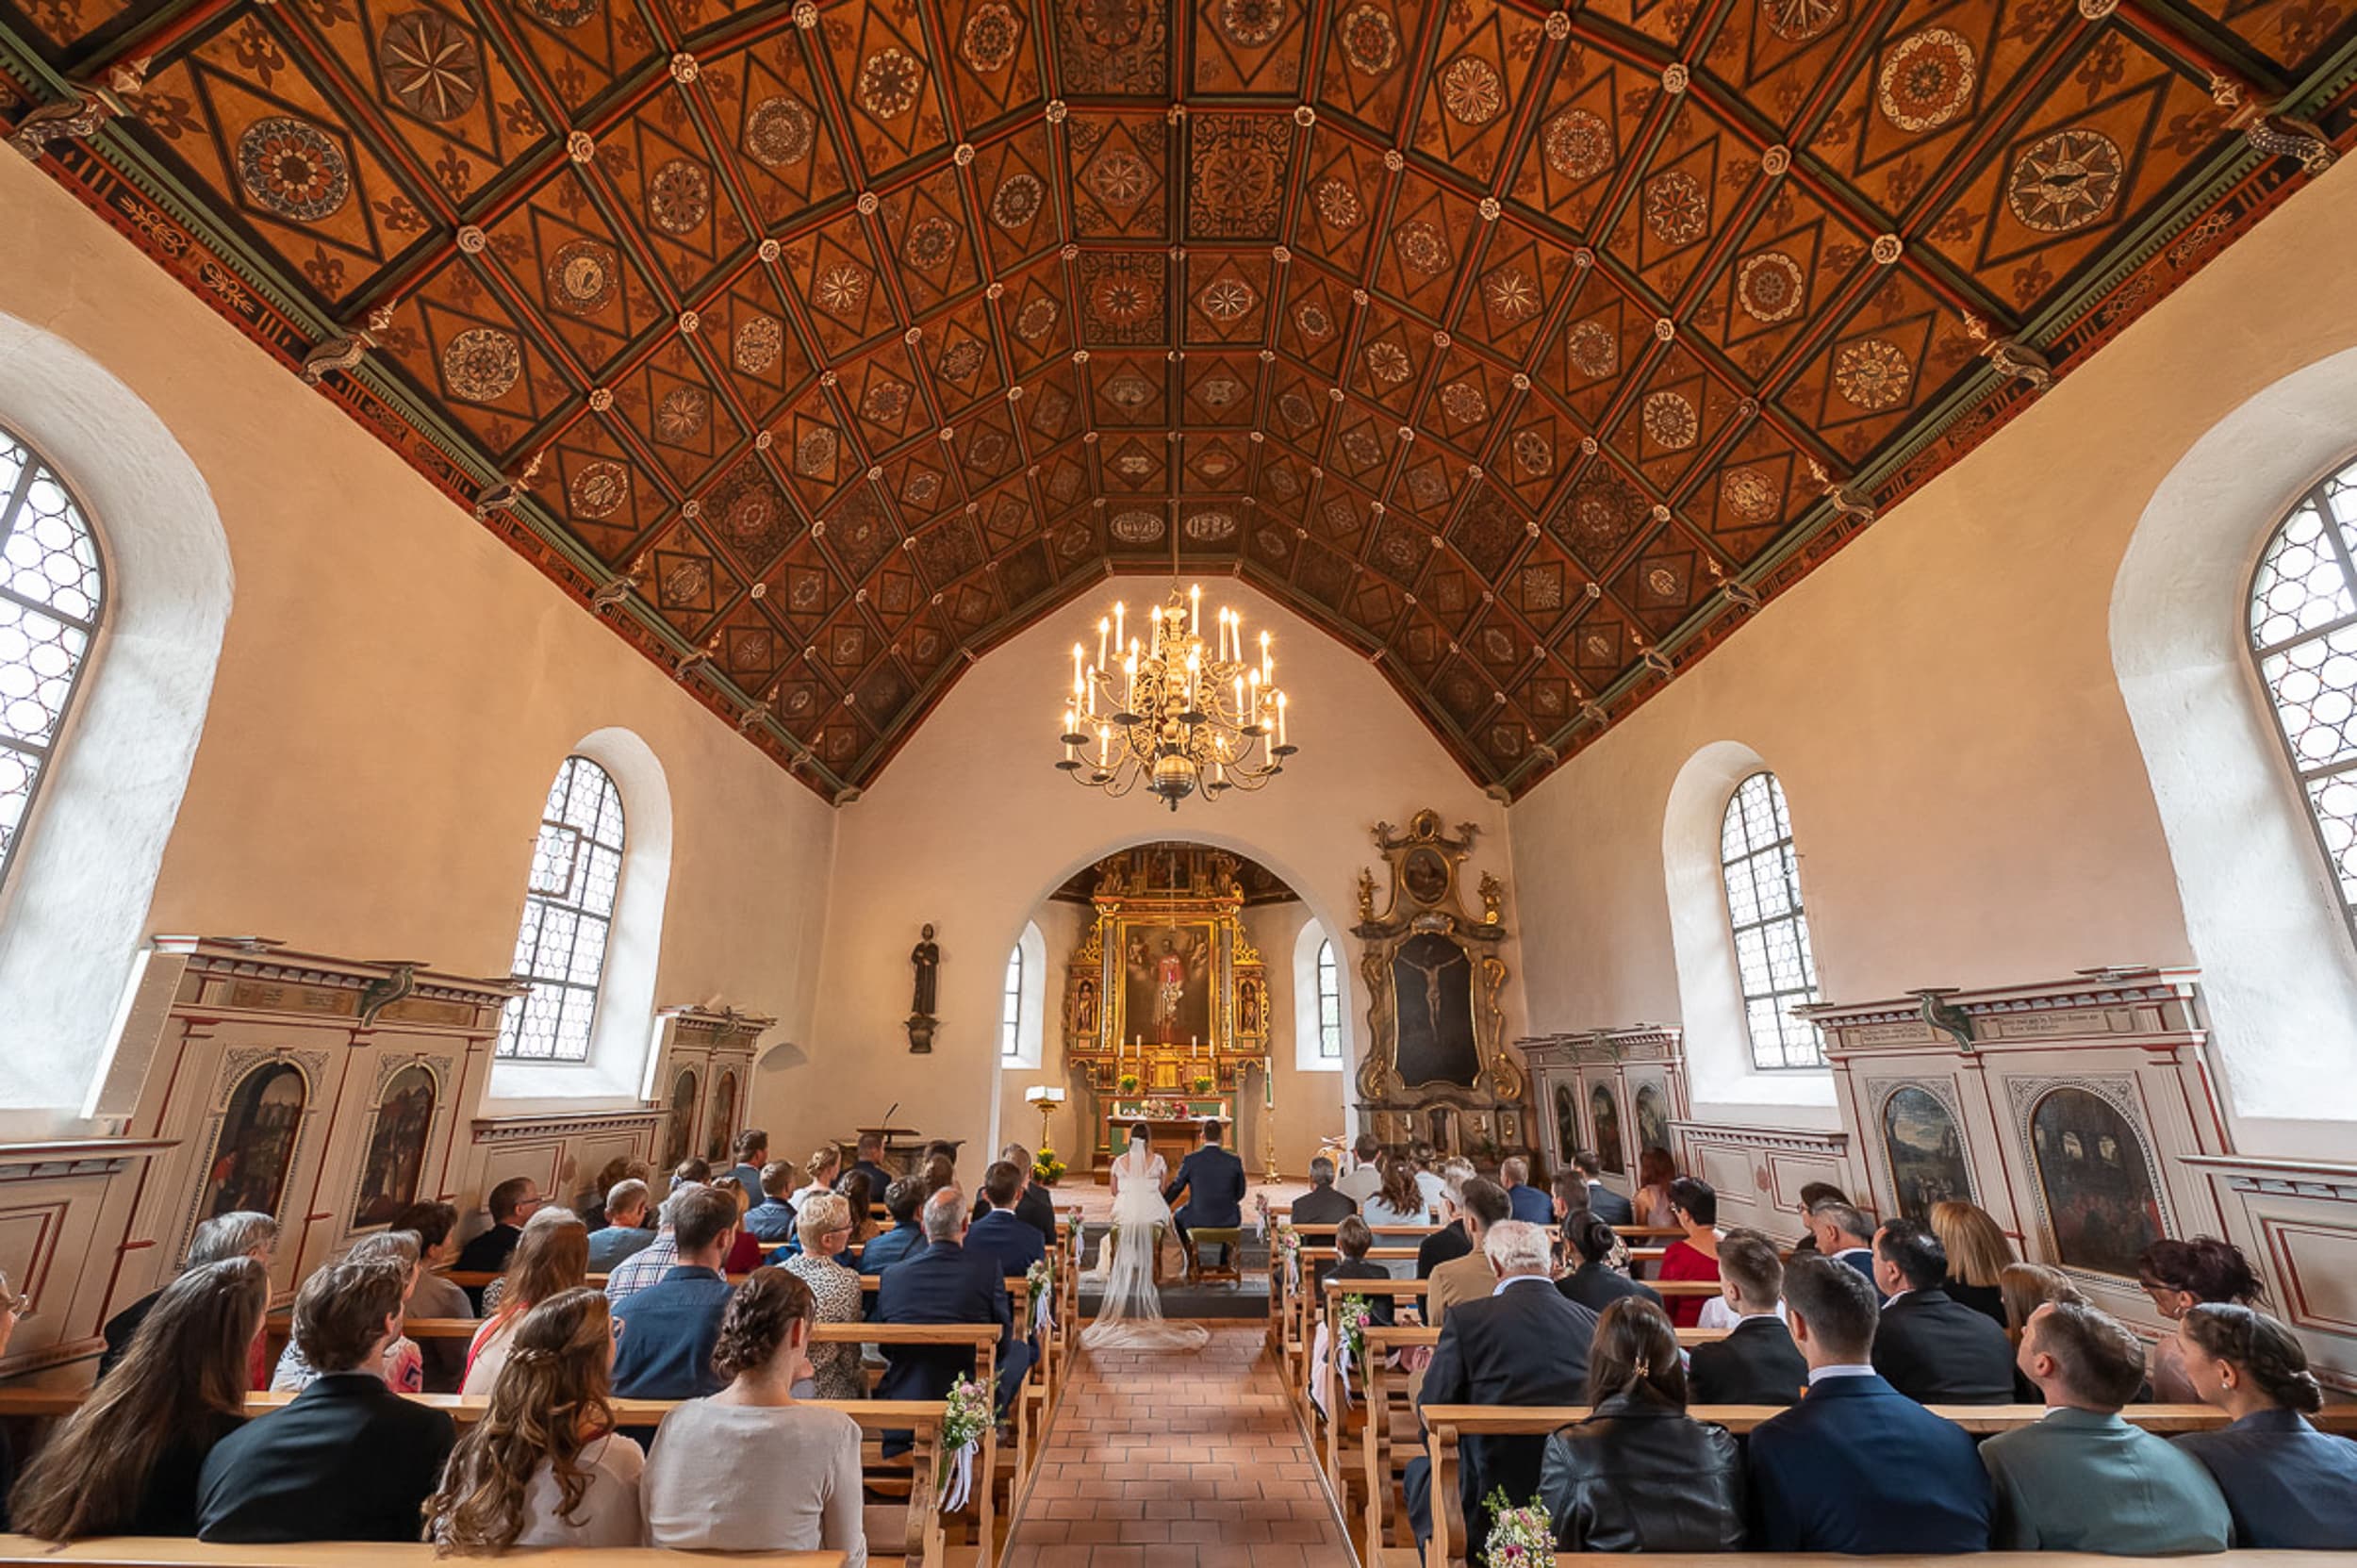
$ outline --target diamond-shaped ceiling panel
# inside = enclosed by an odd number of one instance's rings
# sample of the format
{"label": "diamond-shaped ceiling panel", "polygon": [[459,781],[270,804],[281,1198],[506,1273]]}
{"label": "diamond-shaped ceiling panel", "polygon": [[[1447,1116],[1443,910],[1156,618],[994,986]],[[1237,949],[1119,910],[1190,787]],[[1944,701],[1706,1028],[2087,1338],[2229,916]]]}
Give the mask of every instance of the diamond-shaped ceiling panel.
{"label": "diamond-shaped ceiling panel", "polygon": [[1374,657],[1476,780],[1521,792],[2169,290],[2349,141],[2357,27],[2342,0],[1603,0],[1564,8],[1483,0],[0,0],[0,124],[92,207],[523,551],[761,747],[831,797],[869,781],[974,655],[1122,569],[1241,573]]}

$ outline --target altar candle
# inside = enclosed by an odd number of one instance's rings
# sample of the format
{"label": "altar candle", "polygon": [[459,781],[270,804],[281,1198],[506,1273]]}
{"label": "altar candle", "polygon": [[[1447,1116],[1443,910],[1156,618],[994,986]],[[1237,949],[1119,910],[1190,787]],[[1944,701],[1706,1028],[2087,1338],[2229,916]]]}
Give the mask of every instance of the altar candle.
{"label": "altar candle", "polygon": [[1247,723],[1258,726],[1260,719],[1261,676],[1258,668],[1248,672],[1247,681],[1250,701]]}
{"label": "altar candle", "polygon": [[1125,603],[1117,601],[1113,608],[1113,641],[1114,648],[1118,650],[1125,646],[1124,623],[1125,614]]}
{"label": "altar candle", "polygon": [[1104,618],[1100,618],[1098,630],[1099,635],[1099,645],[1096,665],[1100,668],[1105,666],[1109,634],[1111,630],[1111,622]]}
{"label": "altar candle", "polygon": [[1100,743],[1100,751],[1098,766],[1101,771],[1108,766],[1110,747],[1110,731],[1108,726],[1098,724],[1098,736]]}
{"label": "altar candle", "polygon": [[1270,634],[1264,630],[1260,636],[1261,678],[1264,683],[1270,681],[1273,677],[1272,659],[1270,650]]}
{"label": "altar candle", "polygon": [[1277,696],[1277,744],[1281,748],[1287,744],[1286,734],[1287,701],[1285,694],[1280,691]]}
{"label": "altar candle", "polygon": [[1241,718],[1244,712],[1244,683],[1242,676],[1237,676],[1234,681],[1234,711]]}

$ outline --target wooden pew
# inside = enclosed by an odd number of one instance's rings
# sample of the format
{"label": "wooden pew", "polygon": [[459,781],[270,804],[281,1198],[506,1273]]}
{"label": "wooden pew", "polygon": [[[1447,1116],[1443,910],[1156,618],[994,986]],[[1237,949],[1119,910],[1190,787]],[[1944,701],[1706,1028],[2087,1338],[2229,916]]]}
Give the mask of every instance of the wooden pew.
{"label": "wooden pew", "polygon": [[[431,1543],[354,1543],[236,1545],[204,1543],[190,1538],[99,1538],[59,1546],[23,1536],[0,1535],[0,1563],[78,1563],[127,1568],[315,1568],[325,1560],[358,1568],[437,1568],[453,1560],[438,1558]],[[644,1547],[640,1548],[517,1548],[504,1557],[528,1559],[536,1568],[692,1568],[705,1554]],[[762,1553],[764,1568],[842,1568],[847,1555],[836,1551]]]}
{"label": "wooden pew", "polygon": [[[1464,1561],[1467,1528],[1461,1501],[1460,1445],[1464,1435],[1540,1435],[1588,1416],[1589,1407],[1468,1406],[1427,1406],[1423,1412],[1426,1432],[1426,1451],[1432,1465],[1432,1532],[1424,1560],[1426,1568],[1452,1568]],[[1929,1410],[1974,1434],[1991,1434],[2034,1425],[2045,1417],[2046,1408],[2040,1405],[1929,1406]],[[2144,1429],[2163,1434],[2218,1428],[2231,1419],[2209,1405],[2132,1405],[2121,1412],[2125,1419]],[[1693,1406],[1688,1414],[1742,1434],[1784,1411],[1784,1406]],[[2357,1405],[2331,1406],[2312,1420],[2324,1430],[2357,1434]],[[1776,1556],[1772,1560],[1786,1565],[1800,1560]]]}

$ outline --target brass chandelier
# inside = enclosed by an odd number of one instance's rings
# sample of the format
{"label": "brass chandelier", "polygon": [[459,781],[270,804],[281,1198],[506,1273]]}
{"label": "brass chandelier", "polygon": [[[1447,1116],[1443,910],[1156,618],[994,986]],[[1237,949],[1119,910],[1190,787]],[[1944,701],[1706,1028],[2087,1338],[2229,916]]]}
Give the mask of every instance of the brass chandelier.
{"label": "brass chandelier", "polygon": [[1174,581],[1166,602],[1150,610],[1144,642],[1129,635],[1123,602],[1097,622],[1095,662],[1080,642],[1073,645],[1073,675],[1063,716],[1063,757],[1056,766],[1082,784],[1119,799],[1142,784],[1174,811],[1192,793],[1214,800],[1230,789],[1257,790],[1277,775],[1297,749],[1288,743],[1288,696],[1275,685],[1269,633],[1259,634],[1256,657],[1249,656],[1243,616],[1223,606],[1216,611],[1211,643],[1202,637],[1200,586],[1182,590]]}

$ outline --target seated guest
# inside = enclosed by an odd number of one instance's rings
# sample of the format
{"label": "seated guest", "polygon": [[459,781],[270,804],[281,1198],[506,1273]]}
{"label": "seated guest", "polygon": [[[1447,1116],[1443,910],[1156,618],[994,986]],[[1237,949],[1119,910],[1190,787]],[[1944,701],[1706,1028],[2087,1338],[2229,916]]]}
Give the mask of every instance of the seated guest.
{"label": "seated guest", "polygon": [[1893,1389],[1871,1365],[1878,1312],[1874,1288],[1856,1269],[1826,1258],[1795,1257],[1785,1268],[1784,1292],[1791,1335],[1808,1363],[1809,1393],[1799,1404],[1755,1428],[1747,1443],[1755,1528],[1751,1545],[1762,1551],[1869,1554],[1978,1552],[1989,1545],[1992,1492],[1970,1434]]}
{"label": "seated guest", "polygon": [[[1505,1220],[1488,1230],[1484,1250],[1500,1281],[1490,1297],[1460,1303],[1442,1326],[1423,1386],[1418,1408],[1457,1404],[1571,1405],[1585,1403],[1587,1369],[1597,1316],[1554,1290],[1547,1232],[1527,1223]],[[1544,1437],[1466,1437],[1461,1449],[1461,1500],[1472,1541],[1487,1538],[1485,1497],[1501,1486],[1511,1498],[1528,1498],[1538,1491]],[[1411,1459],[1403,1482],[1410,1521],[1420,1546],[1431,1534],[1430,1466],[1426,1457]]]}
{"label": "seated guest", "polygon": [[799,1183],[799,1171],[784,1160],[766,1163],[760,1172],[758,1185],[764,1197],[745,1211],[740,1222],[742,1229],[764,1245],[774,1246],[787,1243],[796,1233],[796,1210],[788,1198]]}
{"label": "seated guest", "polygon": [[1336,1190],[1361,1209],[1379,1192],[1382,1182],[1381,1162],[1383,1146],[1372,1133],[1361,1133],[1353,1144],[1351,1153],[1353,1164],[1350,1169],[1336,1180]]}
{"label": "seated guest", "polygon": [[1637,1187],[1632,1205],[1639,1225],[1656,1230],[1671,1228],[1677,1224],[1671,1209],[1670,1188],[1676,1179],[1675,1164],[1667,1150],[1657,1147],[1648,1147],[1640,1151]]}
{"label": "seated guest", "polygon": [[1811,1208],[1808,1218],[1815,1251],[1850,1265],[1871,1283],[1875,1277],[1871,1238],[1873,1228],[1861,1213],[1844,1201],[1829,1199]]}
{"label": "seated guest", "polygon": [[2004,1404],[2012,1402],[2014,1354],[2003,1330],[1985,1315],[1950,1298],[1943,1287],[1949,1262],[1937,1235],[1920,1222],[1898,1217],[1885,1223],[1875,1236],[1876,1287],[1884,1296],[1872,1356],[1874,1369],[1898,1391],[1924,1404]]}
{"label": "seated guest", "polygon": [[[1427,1211],[1438,1212],[1448,1184],[1448,1172],[1432,1143],[1416,1139],[1409,1147],[1409,1158]],[[1462,1164],[1467,1177],[1475,1173],[1470,1162],[1452,1160],[1448,1164]]]}
{"label": "seated guest", "polygon": [[[1686,1230],[1685,1237],[1667,1246],[1656,1278],[1662,1281],[1684,1280],[1716,1281],[1719,1278],[1718,1253],[1719,1236],[1715,1227],[1716,1192],[1699,1178],[1680,1177],[1670,1184],[1671,1219]],[[1669,1310],[1674,1326],[1681,1328],[1697,1327],[1704,1301],[1701,1296],[1682,1296],[1670,1299]]]}
{"label": "seated guest", "polygon": [[1820,1252],[1810,1217],[1817,1204],[1829,1202],[1848,1205],[1850,1201],[1845,1192],[1831,1183],[1814,1181],[1802,1184],[1798,1193],[1798,1211],[1803,1222],[1803,1234],[1791,1249],[1794,1254]]}
{"label": "seated guest", "polygon": [[[1031,1361],[1029,1345],[1014,1340],[1011,1302],[997,1263],[964,1246],[966,1224],[964,1194],[952,1184],[928,1198],[920,1213],[928,1244],[923,1251],[894,1265],[880,1280],[878,1317],[884,1324],[1000,1324],[996,1407],[1002,1412],[1017,1395]],[[887,1368],[874,1394],[880,1399],[936,1400],[945,1397],[959,1377],[974,1372],[973,1352],[960,1346],[886,1345]]]}
{"label": "seated guest", "polygon": [[885,1189],[884,1204],[894,1222],[892,1228],[869,1242],[862,1254],[861,1272],[865,1275],[881,1275],[884,1269],[922,1250],[926,1242],[917,1216],[928,1193],[921,1177],[903,1177]]}
{"label": "seated guest", "polygon": [[[1057,1218],[1053,1201],[1048,1193],[1032,1179],[1034,1164],[1031,1153],[1023,1146],[1010,1142],[999,1150],[999,1159],[1013,1164],[1025,1173],[1025,1184],[1014,1207],[1015,1216],[1040,1233],[1045,1246],[1052,1250],[1056,1244]],[[987,1209],[987,1197],[979,1194],[970,1219],[979,1221]],[[884,1189],[880,1186],[873,1190],[880,1193]]]}
{"label": "seated guest", "polygon": [[[504,1270],[520,1238],[522,1225],[543,1203],[535,1181],[530,1177],[514,1177],[499,1182],[490,1190],[486,1201],[491,1226],[464,1245],[453,1265],[456,1272],[496,1274]],[[473,1287],[473,1292],[479,1304],[481,1287]]]}
{"label": "seated guest", "polygon": [[1568,1299],[1599,1313],[1618,1299],[1633,1296],[1661,1305],[1659,1294],[1626,1273],[1627,1249],[1621,1236],[1600,1216],[1589,1210],[1576,1210],[1564,1219],[1563,1234],[1580,1263],[1557,1282],[1558,1291]]}
{"label": "seated guest", "polygon": [[[813,1297],[815,1321],[828,1323],[858,1323],[864,1318],[864,1301],[859,1272],[835,1260],[848,1244],[852,1210],[841,1194],[826,1193],[807,1199],[798,1216],[802,1249],[783,1263],[783,1267],[804,1284]],[[812,1345],[809,1355],[816,1398],[841,1400],[864,1398],[867,1390],[861,1363],[863,1347],[852,1343]]]}
{"label": "seated guest", "polygon": [[708,1162],[701,1158],[690,1157],[679,1162],[671,1174],[669,1191],[676,1192],[685,1186],[696,1185],[700,1186],[712,1184],[713,1172]]}
{"label": "seated guest", "polygon": [[756,1205],[763,1201],[765,1190],[762,1179],[764,1167],[769,1163],[768,1137],[765,1130],[748,1128],[739,1131],[733,1141],[733,1164],[720,1179],[723,1182],[735,1184],[742,1193],[747,1205]]}
{"label": "seated guest", "polygon": [[992,1164],[985,1171],[982,1192],[988,1211],[970,1224],[963,1244],[968,1252],[990,1260],[1004,1278],[1020,1277],[1046,1256],[1047,1247],[1036,1230],[1020,1220],[1014,1209],[1028,1181],[1028,1169],[1002,1159]]}
{"label": "seated guest", "polygon": [[2322,1407],[2322,1393],[2299,1338],[2282,1323],[2245,1305],[2202,1303],[2190,1308],[2179,1322],[2180,1365],[2204,1402],[2233,1418],[2223,1429],[2184,1434],[2176,1444],[2200,1461],[2217,1484],[2232,1514],[2236,1547],[2347,1551],[2357,1547],[2357,1442],[2319,1432],[2306,1418]]}
{"label": "seated guest", "polygon": [[1531,1185],[1528,1160],[1521,1156],[1511,1156],[1501,1162],[1498,1185],[1506,1191],[1511,1209],[1510,1217],[1545,1228],[1552,1225],[1556,1219],[1552,1199],[1544,1190]]}
{"label": "seated guest", "polygon": [[947,1153],[928,1153],[920,1167],[919,1175],[925,1186],[927,1197],[948,1186],[954,1184],[956,1180],[953,1157]]}
{"label": "seated guest", "polygon": [[610,1395],[614,1343],[609,1306],[601,1293],[577,1287],[557,1294],[527,1312],[517,1329],[515,1347],[480,1419],[466,1428],[450,1459],[439,1490],[426,1502],[427,1534],[444,1553],[491,1555],[519,1546],[635,1547],[645,1539],[638,1490],[646,1458],[638,1443],[618,1433]]}
{"label": "seated guest", "polygon": [[1742,1458],[1735,1439],[1722,1426],[1697,1422],[1686,1414],[1689,1389],[1674,1331],[1664,1312],[1652,1302],[1628,1297],[1610,1305],[1595,1327],[1586,1382],[1593,1409],[1584,1420],[1558,1428],[1544,1444],[1539,1494],[1551,1522],[1558,1552],[1723,1552],[1743,1546],[1746,1516]]}
{"label": "seated guest", "polygon": [[[1605,1186],[1601,1180],[1601,1163],[1594,1150],[1582,1149],[1572,1153],[1567,1170],[1558,1175],[1558,1218],[1566,1216],[1574,1208],[1586,1207],[1608,1226],[1634,1225],[1634,1211],[1630,1199]],[[1576,1203],[1562,1190],[1566,1175],[1577,1183],[1585,1196]]]}
{"label": "seated guest", "polygon": [[[1371,1229],[1377,1227],[1425,1227],[1431,1217],[1415,1180],[1415,1168],[1406,1160],[1392,1156],[1383,1162],[1381,1184],[1376,1195],[1361,1206],[1360,1216]],[[1434,1264],[1471,1250],[1460,1225],[1454,1225],[1426,1239],[1423,1246],[1427,1247],[1444,1237],[1451,1238],[1433,1258]],[[1410,1278],[1408,1264],[1404,1261],[1382,1264],[1393,1279]],[[1425,1255],[1420,1246],[1419,1263]],[[1428,1270],[1414,1277],[1428,1277]]]}
{"label": "seated guest", "polygon": [[247,1423],[220,1440],[204,1461],[198,1491],[198,1534],[206,1542],[412,1541],[419,1539],[421,1505],[436,1486],[456,1434],[450,1415],[392,1393],[374,1370],[398,1332],[406,1271],[383,1260],[325,1265],[306,1279],[295,1301],[293,1324],[320,1377],[284,1408]]}
{"label": "seated guest", "polygon": [[848,1568],[865,1564],[860,1426],[841,1411],[797,1402],[793,1388],[808,1351],[813,1305],[806,1286],[783,1268],[762,1267],[729,1296],[712,1353],[727,1383],[718,1393],[682,1403],[664,1418],[649,1459],[641,1489],[648,1543],[661,1548],[727,1552],[842,1552]]}
{"label": "seated guest", "polygon": [[584,1285],[586,1272],[587,1234],[581,1222],[567,1210],[545,1208],[533,1215],[500,1281],[498,1303],[470,1344],[461,1392],[470,1395],[489,1394],[502,1370],[522,1318],[532,1308],[564,1291]]}
{"label": "seated guest", "polygon": [[646,1224],[651,1198],[646,1181],[627,1177],[608,1189],[602,1205],[606,1225],[587,1230],[588,1272],[606,1274],[653,1243],[657,1233]]}
{"label": "seated guest", "polygon": [[659,1281],[677,1262],[677,1243],[672,1221],[679,1205],[686,1195],[705,1189],[699,1183],[672,1189],[657,1211],[657,1227],[653,1241],[609,1270],[604,1291],[611,1306],[618,1309],[631,1296]]}
{"label": "seated guest", "polygon": [[1465,1181],[1457,1197],[1459,1218],[1474,1250],[1436,1266],[1428,1280],[1425,1317],[1427,1326],[1443,1327],[1447,1312],[1463,1302],[1490,1296],[1498,1283],[1498,1276],[1483,1250],[1489,1229],[1512,1217],[1508,1191],[1477,1176]]}
{"label": "seated guest", "polygon": [[895,1179],[880,1163],[883,1153],[883,1141],[877,1133],[862,1133],[857,1140],[850,1170],[864,1172],[869,1178],[871,1193],[881,1194],[887,1191]]}
{"label": "seated guest", "polygon": [[876,1198],[865,1173],[849,1169],[837,1178],[834,1190],[848,1201],[851,1220],[849,1246],[862,1247],[881,1230],[872,1214]]}
{"label": "seated guest", "polygon": [[[346,1252],[344,1262],[358,1263],[384,1260],[398,1263],[405,1271],[407,1286],[404,1294],[404,1316],[419,1280],[421,1252],[416,1234],[389,1230],[361,1238]],[[404,1334],[393,1340],[377,1370],[389,1388],[399,1393],[423,1392],[423,1362],[419,1345]],[[272,1392],[300,1392],[319,1376],[305,1358],[299,1334],[292,1334],[281,1353],[269,1386]]]}
{"label": "seated guest", "polygon": [[[275,1216],[257,1212],[237,1211],[208,1218],[198,1225],[191,1239],[185,1266],[190,1269],[238,1257],[249,1257],[268,1266],[280,1233]],[[108,1320],[102,1330],[106,1347],[98,1362],[97,1376],[103,1379],[124,1356],[144,1316],[161,1300],[162,1289],[145,1296]],[[269,1370],[265,1343],[257,1337],[250,1349],[250,1389],[265,1388]]]}
{"label": "seated guest", "polygon": [[[1738,1294],[1725,1279],[1725,1260],[1729,1246],[1739,1240],[1750,1239],[1767,1246],[1771,1257],[1776,1255],[1774,1246],[1762,1232],[1745,1228],[1731,1228],[1720,1235],[1719,1250],[1722,1271],[1722,1294],[1704,1301],[1696,1327],[1706,1330],[1726,1330],[1735,1327],[1745,1312],[1737,1305]],[[1784,1308],[1778,1293],[1772,1289],[1766,1298],[1769,1305],[1764,1309],[1782,1320]]]}
{"label": "seated guest", "polygon": [[1338,1225],[1343,1218],[1359,1213],[1359,1203],[1336,1189],[1336,1173],[1332,1159],[1320,1155],[1312,1159],[1310,1165],[1310,1190],[1294,1201],[1290,1218],[1294,1227]]}
{"label": "seated guest", "polygon": [[2034,1312],[2019,1351],[2021,1370],[2042,1393],[2048,1410],[2044,1420],[1986,1438],[1979,1453],[1993,1483],[1996,1509],[1991,1545],[1997,1549],[2075,1551],[2137,1556],[2224,1551],[2233,1524],[2224,1496],[2198,1459],[2161,1437],[2122,1421],[2119,1411],[2144,1381],[2145,1355],[2141,1342],[2125,1326],[2092,1307],[2048,1304]]}
{"label": "seated guest", "polygon": [[[1395,1278],[1388,1264],[1371,1262],[1366,1258],[1375,1239],[1364,1220],[1353,1214],[1338,1223],[1334,1243],[1340,1257],[1336,1263],[1322,1264],[1320,1278],[1351,1280],[1391,1280]],[[1394,1298],[1387,1295],[1372,1294],[1367,1296],[1370,1325],[1388,1328],[1394,1326]]]}
{"label": "seated guest", "polygon": [[[2137,1258],[2138,1279],[2163,1318],[2178,1322],[2193,1306],[2206,1303],[2252,1305],[2262,1291],[2256,1272],[2237,1247],[2217,1238],[2196,1237],[2190,1240],[2164,1239],[2149,1245]],[[2174,1333],[2166,1333],[2151,1346],[2150,1374],[2154,1399],[2166,1403],[2196,1402],[2200,1395],[2181,1364],[2182,1342]]]}
{"label": "seated guest", "polygon": [[607,1207],[608,1196],[615,1185],[632,1176],[632,1162],[627,1156],[617,1156],[606,1163],[593,1180],[576,1195],[569,1205],[592,1234],[608,1225]]}
{"label": "seated guest", "polygon": [[1935,1203],[1929,1212],[1929,1227],[1940,1242],[1948,1260],[1948,1272],[1942,1286],[1952,1299],[1983,1313],[2003,1328],[2007,1319],[2000,1281],[2003,1268],[2016,1261],[2012,1246],[1994,1219],[1975,1204],[1953,1200]]}
{"label": "seated guest", "polygon": [[[2052,1301],[2085,1305],[2088,1301],[2078,1286],[2057,1268],[2042,1264],[2015,1263],[2007,1265],[2000,1272],[2000,1290],[2006,1315],[2006,1332],[2009,1345],[2018,1348],[2036,1308]],[[2020,1370],[2017,1362],[2014,1376],[2014,1403],[2033,1405],[2042,1403],[2040,1393]]]}
{"label": "seated guest", "polygon": [[9,1498],[14,1529],[42,1540],[60,1543],[102,1535],[191,1536],[196,1532],[199,1471],[215,1444],[243,1425],[242,1405],[249,1387],[248,1350],[261,1328],[270,1290],[267,1266],[241,1255],[188,1269],[161,1291],[124,1354],[122,1376],[105,1378],[37,1452]]}
{"label": "seated guest", "polygon": [[[1474,1249],[1469,1229],[1463,1222],[1460,1205],[1463,1184],[1475,1179],[1476,1172],[1469,1161],[1452,1160],[1442,1165],[1439,1174],[1442,1185],[1425,1224],[1437,1218],[1442,1228],[1417,1242],[1416,1278],[1427,1279],[1442,1263],[1467,1255]],[[1369,1216],[1371,1226],[1390,1223]],[[1428,1173],[1418,1173],[1419,1192],[1423,1191],[1422,1176]]]}
{"label": "seated guest", "polygon": [[719,1268],[734,1238],[738,1201],[732,1191],[717,1186],[685,1189],[678,1196],[672,1225],[678,1260],[660,1280],[638,1291],[614,1309],[620,1322],[614,1373],[617,1395],[636,1399],[684,1399],[717,1393],[723,1381],[712,1365],[712,1350],[731,1289]]}
{"label": "seated guest", "polygon": [[1722,1239],[1720,1254],[1723,1297],[1733,1315],[1725,1339],[1695,1345],[1689,1353],[1689,1377],[1692,1400],[1703,1405],[1793,1405],[1807,1380],[1808,1364],[1794,1343],[1781,1312],[1784,1268],[1773,1245],[1757,1231],[1735,1229]]}
{"label": "seated guest", "polygon": [[[440,1319],[471,1318],[477,1314],[467,1292],[438,1272],[451,1265],[458,1247],[455,1232],[459,1216],[454,1206],[444,1201],[414,1202],[395,1216],[389,1229],[418,1235],[421,1250],[420,1276],[409,1298],[408,1317]],[[467,1347],[453,1338],[421,1340],[423,1390],[432,1393],[456,1393],[463,1379]]]}
{"label": "seated guest", "polygon": [[806,1183],[789,1196],[789,1201],[798,1209],[804,1198],[832,1191],[842,1165],[840,1149],[830,1144],[818,1149],[803,1164]]}

